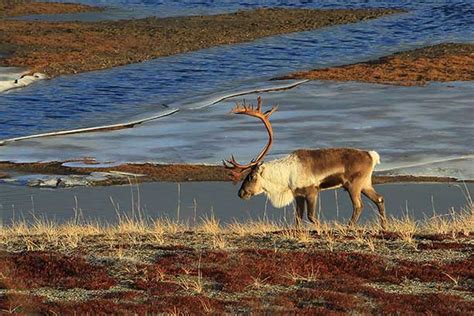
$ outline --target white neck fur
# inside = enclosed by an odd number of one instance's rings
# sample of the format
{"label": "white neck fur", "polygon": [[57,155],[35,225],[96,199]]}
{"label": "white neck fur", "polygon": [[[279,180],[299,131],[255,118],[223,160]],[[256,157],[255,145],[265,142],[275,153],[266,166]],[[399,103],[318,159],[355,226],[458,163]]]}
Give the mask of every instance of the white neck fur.
{"label": "white neck fur", "polygon": [[261,174],[262,180],[262,186],[265,193],[274,207],[279,208],[289,205],[294,200],[294,196],[291,187],[291,180],[296,171],[297,161],[292,155],[276,160],[274,160],[261,166],[264,168]]}

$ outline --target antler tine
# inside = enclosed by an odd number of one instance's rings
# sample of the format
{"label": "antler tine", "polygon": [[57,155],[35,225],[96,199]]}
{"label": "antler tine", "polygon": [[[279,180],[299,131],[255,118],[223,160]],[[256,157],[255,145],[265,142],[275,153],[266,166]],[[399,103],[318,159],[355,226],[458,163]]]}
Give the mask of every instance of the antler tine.
{"label": "antler tine", "polygon": [[258,104],[257,107],[257,112],[261,112],[262,102],[262,98],[259,96],[257,99]]}
{"label": "antler tine", "polygon": [[262,104],[261,97],[259,97],[257,107],[251,104],[248,104],[244,102],[243,104],[239,103],[236,103],[235,107],[232,109],[230,113],[237,114],[245,114],[257,117],[263,116],[270,112],[272,112],[276,110],[277,109],[272,109],[264,113],[261,112]]}
{"label": "antler tine", "polygon": [[276,105],[272,107],[273,108],[267,111],[263,114],[266,118],[270,117],[278,108],[278,106]]}
{"label": "antler tine", "polygon": [[234,156],[232,155],[230,159],[223,160],[223,162],[224,166],[228,169],[239,169],[243,170],[248,168],[251,167],[251,164],[248,164],[244,165],[240,164],[236,161]]}
{"label": "antler tine", "polygon": [[233,155],[230,159],[224,160],[222,161],[225,168],[230,172],[231,176],[231,178],[234,184],[240,181],[245,173],[245,171],[249,169],[252,165],[253,164],[245,165],[241,165],[236,162],[234,157]]}

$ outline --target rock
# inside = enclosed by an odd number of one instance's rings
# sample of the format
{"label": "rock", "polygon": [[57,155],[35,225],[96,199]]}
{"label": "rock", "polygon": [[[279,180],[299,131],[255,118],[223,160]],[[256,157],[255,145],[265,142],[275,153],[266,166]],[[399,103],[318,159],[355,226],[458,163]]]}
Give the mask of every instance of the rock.
{"label": "rock", "polygon": [[57,188],[59,185],[61,181],[61,179],[56,177],[52,178],[44,179],[34,179],[27,182],[27,185],[31,187],[40,187]]}
{"label": "rock", "polygon": [[[37,178],[31,179],[31,178],[26,181],[26,184],[31,187],[40,187],[55,188],[66,187],[89,186],[97,185],[107,181],[119,179],[124,179],[132,177],[141,177],[146,175],[128,173],[122,172],[93,172],[89,175],[60,175],[52,176],[44,178]],[[22,181],[16,181],[20,183]]]}
{"label": "rock", "polygon": [[73,175],[69,176],[65,176],[61,178],[58,186],[61,187],[68,187],[85,186],[89,186],[94,183],[89,180],[87,176],[76,175]]}

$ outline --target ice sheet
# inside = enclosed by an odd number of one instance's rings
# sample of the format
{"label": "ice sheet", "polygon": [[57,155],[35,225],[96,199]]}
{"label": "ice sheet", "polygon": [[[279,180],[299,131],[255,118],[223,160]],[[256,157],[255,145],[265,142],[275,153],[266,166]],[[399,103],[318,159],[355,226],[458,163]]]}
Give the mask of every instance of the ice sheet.
{"label": "ice sheet", "polygon": [[[334,147],[355,147],[379,151],[383,163],[376,168],[384,171],[395,169],[402,173],[404,165],[412,168],[405,172],[414,172],[414,164],[417,174],[451,176],[462,179],[473,179],[473,121],[474,84],[469,82],[441,83],[418,87],[398,87],[372,84],[352,83],[317,82],[312,81],[286,91],[260,93],[267,108],[271,104],[279,104],[279,110],[271,117],[275,133],[275,142],[268,159],[275,158],[299,148]],[[101,162],[209,163],[219,163],[224,158],[234,154],[238,160],[247,161],[254,157],[266,141],[266,131],[256,119],[227,114],[235,103],[244,99],[256,103],[257,93],[225,100],[209,107],[194,109],[191,105],[174,115],[142,125],[132,129],[102,133],[91,133],[24,141],[1,147],[0,159],[19,162],[65,160],[92,157]],[[453,159],[464,158],[464,163],[453,163]]]}

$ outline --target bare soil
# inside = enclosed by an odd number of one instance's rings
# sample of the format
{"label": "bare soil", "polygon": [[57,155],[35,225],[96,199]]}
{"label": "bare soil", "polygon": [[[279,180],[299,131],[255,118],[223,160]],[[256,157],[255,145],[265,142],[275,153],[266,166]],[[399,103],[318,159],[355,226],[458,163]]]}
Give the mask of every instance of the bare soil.
{"label": "bare soil", "polygon": [[398,53],[375,60],[366,62],[294,73],[276,79],[299,79],[349,81],[358,81],[374,83],[388,84],[409,86],[418,85],[422,85],[432,81],[438,81],[442,82],[451,81],[469,81],[474,80],[474,44],[466,44],[446,43]]}
{"label": "bare soil", "polygon": [[[334,315],[355,314],[396,314],[469,315],[474,313],[474,275],[473,236],[440,236],[438,242],[424,236],[414,236],[414,241],[408,243],[396,235],[381,232],[359,238],[355,235],[339,236],[329,239],[313,231],[305,242],[286,237],[280,231],[244,236],[233,233],[215,234],[191,231],[165,235],[139,234],[84,236],[69,246],[48,240],[48,236],[24,236],[0,246],[0,310],[17,314],[145,314],[165,313],[197,315],[231,313]],[[372,241],[372,249],[365,244],[364,237]],[[59,240],[71,241],[70,237]]]}
{"label": "bare soil", "polygon": [[[318,10],[296,9],[258,9],[220,15],[162,18],[152,18],[130,20],[95,22],[61,22],[25,21],[6,19],[0,19],[0,49],[9,53],[6,57],[0,60],[0,65],[27,67],[33,72],[41,72],[50,76],[54,76],[108,68],[147,60],[158,57],[193,51],[214,46],[251,41],[260,38],[280,34],[310,30],[322,27],[340,24],[353,23],[403,11],[392,9],[368,9]],[[13,8],[6,12],[28,12],[28,8],[36,7],[37,3],[29,3],[30,7],[23,5],[21,10]],[[66,12],[85,9],[63,6]],[[45,11],[49,4],[41,4]],[[58,9],[50,7],[52,11]]]}

